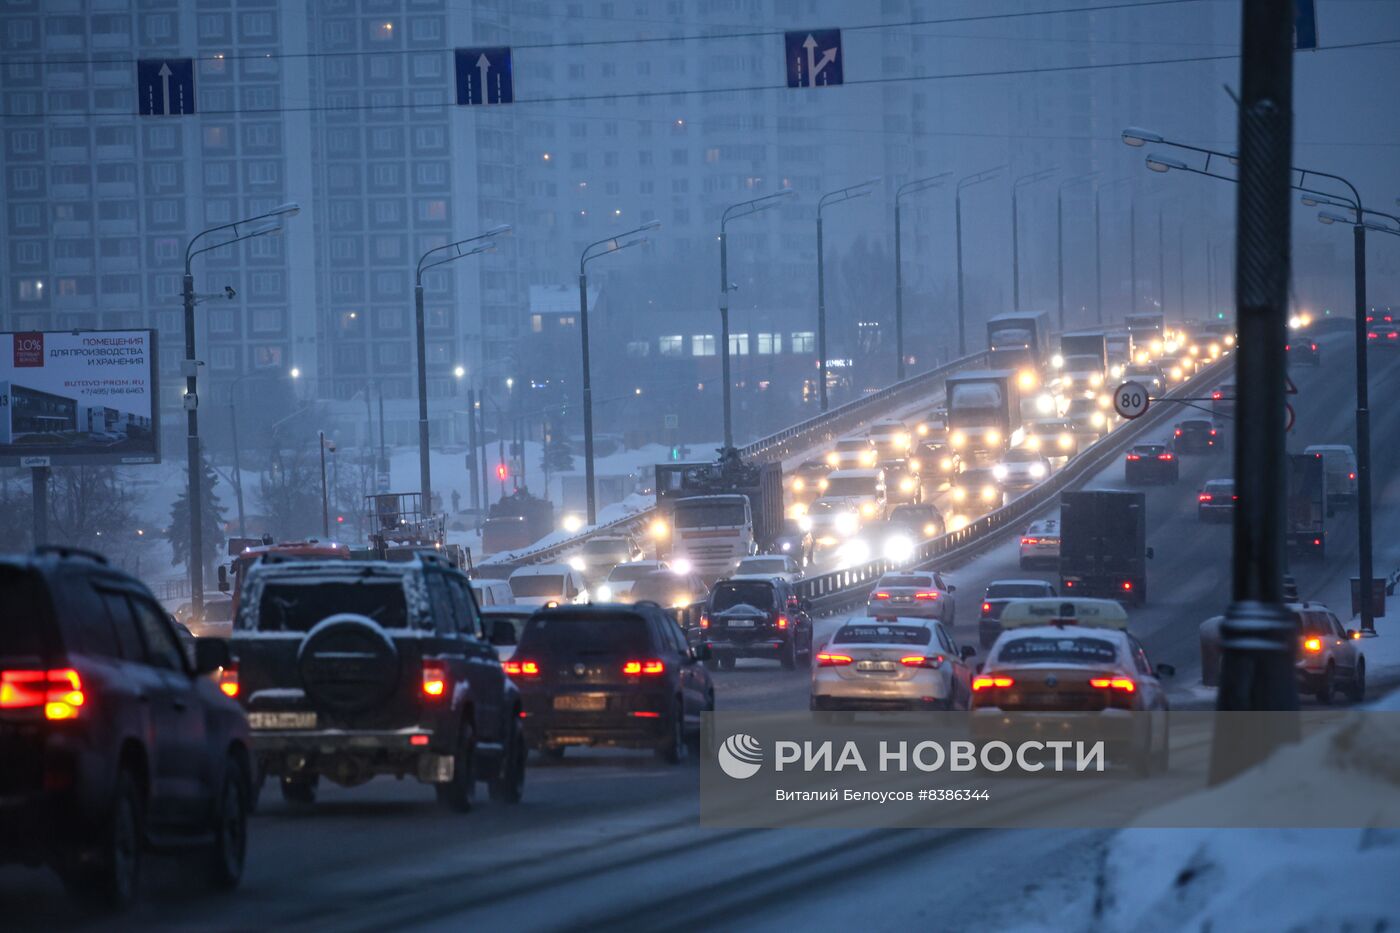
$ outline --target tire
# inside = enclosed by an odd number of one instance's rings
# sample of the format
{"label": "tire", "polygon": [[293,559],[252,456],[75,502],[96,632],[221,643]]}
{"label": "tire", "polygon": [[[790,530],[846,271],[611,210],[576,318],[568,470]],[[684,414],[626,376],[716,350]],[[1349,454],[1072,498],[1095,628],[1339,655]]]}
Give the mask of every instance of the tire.
{"label": "tire", "polygon": [[246,857],[247,835],[248,801],[251,795],[248,779],[237,759],[231,756],[226,764],[223,784],[216,805],[212,829],[215,839],[208,854],[208,882],[216,890],[229,891],[235,889],[241,881]]}
{"label": "tire", "polygon": [[310,806],[315,802],[319,780],[319,776],[314,776],[309,779],[290,779],[284,776],[280,782],[282,798],[286,803],[297,806]]}
{"label": "tire", "polygon": [[790,671],[796,670],[796,650],[793,637],[790,635],[779,655],[779,661],[782,669]]}
{"label": "tire", "polygon": [[[475,766],[475,740],[472,728],[465,720],[460,728],[457,747],[453,753],[454,762],[453,779],[447,782],[435,785],[435,792],[439,804],[449,810],[459,813],[467,813],[473,808],[476,781]],[[469,711],[464,715],[470,715]]]}
{"label": "tire", "polygon": [[489,798],[496,803],[517,804],[522,800],[526,776],[526,765],[527,751],[519,725],[513,724],[510,735],[503,753],[504,758],[497,778],[488,784]]}
{"label": "tire", "polygon": [[1365,699],[1366,687],[1366,677],[1365,664],[1364,659],[1358,661],[1355,675],[1346,690],[1346,695],[1351,702],[1358,703]]}
{"label": "tire", "polygon": [[689,753],[689,747],[686,741],[684,726],[684,706],[681,698],[677,697],[674,701],[670,721],[671,728],[670,734],[656,749],[656,756],[670,765],[679,765],[687,760]]}
{"label": "tire", "polygon": [[92,866],[82,866],[65,873],[64,880],[70,891],[81,900],[112,911],[121,911],[130,907],[138,893],[141,870],[144,816],[141,795],[131,770],[123,769],[119,774],[109,821],[97,846],[97,863]]}
{"label": "tire", "polygon": [[1329,705],[1333,702],[1336,674],[1334,664],[1329,660],[1315,693],[1317,701],[1323,705]]}

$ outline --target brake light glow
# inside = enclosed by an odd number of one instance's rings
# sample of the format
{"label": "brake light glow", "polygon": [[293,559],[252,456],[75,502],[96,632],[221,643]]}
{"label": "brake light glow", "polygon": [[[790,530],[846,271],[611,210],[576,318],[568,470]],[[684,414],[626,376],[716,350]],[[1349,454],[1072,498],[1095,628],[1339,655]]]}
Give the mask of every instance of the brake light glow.
{"label": "brake light glow", "polygon": [[665,670],[664,661],[657,659],[649,659],[645,660],[632,660],[624,662],[622,674],[634,676],[638,675],[653,676],[663,674]]}
{"label": "brake light glow", "polygon": [[221,669],[218,675],[218,687],[223,694],[231,698],[237,697],[240,690],[238,666],[236,662],[226,667]]}
{"label": "brake light glow", "polygon": [[700,628],[703,630],[709,628],[710,624],[710,620],[707,614],[700,617]]}
{"label": "brake light glow", "polygon": [[1309,637],[1304,640],[1303,645],[1304,649],[1312,653],[1316,653],[1322,651],[1322,639],[1318,637]]}
{"label": "brake light glow", "polygon": [[778,615],[775,621],[776,627],[780,630],[785,630],[788,628],[789,620],[785,615]]}
{"label": "brake light glow", "polygon": [[978,691],[995,688],[1007,688],[1013,686],[1015,682],[1013,678],[1005,676],[979,675],[973,679],[972,688],[974,691]]}
{"label": "brake light glow", "polygon": [[845,655],[822,652],[817,655],[818,666],[824,667],[833,666],[845,666],[852,663],[852,657]]}
{"label": "brake light glow", "polygon": [[416,747],[428,746],[430,739],[429,735],[424,734],[419,735],[414,735],[410,737],[410,745]]}
{"label": "brake light glow", "polygon": [[1132,679],[1120,677],[1103,677],[1101,678],[1090,678],[1090,685],[1095,688],[1121,690],[1127,693],[1131,693],[1135,691],[1136,685]]}
{"label": "brake light glow", "polygon": [[1032,537],[1023,537],[1021,540],[1021,545],[1026,546],[1031,546],[1039,544],[1039,539]]}
{"label": "brake light glow", "polygon": [[538,662],[529,660],[510,660],[503,662],[502,666],[505,673],[510,676],[539,676],[541,671]]}
{"label": "brake light glow", "polygon": [[85,701],[81,678],[76,669],[66,668],[43,670],[12,670],[0,671],[0,710],[16,710],[42,707],[47,720],[67,720],[76,718]]}
{"label": "brake light glow", "polygon": [[903,666],[912,667],[936,669],[941,666],[945,659],[941,654],[930,658],[922,655],[913,655],[900,658],[900,662]]}
{"label": "brake light glow", "polygon": [[1322,540],[1319,536],[1318,538],[1314,538],[1312,542],[1314,546],[1322,546]]}
{"label": "brake light glow", "polygon": [[1163,461],[1172,461],[1174,458],[1172,454],[1168,453],[1164,453],[1158,455],[1157,459]]}
{"label": "brake light glow", "polygon": [[1125,458],[1129,461],[1137,461],[1141,459],[1140,455],[1133,453],[1128,453]]}
{"label": "brake light glow", "polygon": [[630,715],[635,718],[658,719],[661,717],[661,713],[654,711],[631,711]]}
{"label": "brake light glow", "polygon": [[927,591],[925,592],[917,592],[914,596],[915,600],[928,601],[937,600],[940,594],[936,591]]}
{"label": "brake light glow", "polygon": [[1213,495],[1208,493],[1200,493],[1198,496],[1198,502],[1213,502]]}
{"label": "brake light glow", "polygon": [[422,673],[422,691],[425,696],[434,699],[441,698],[446,694],[447,678],[448,677],[445,663],[439,660],[424,659]]}
{"label": "brake light glow", "polygon": [[1348,479],[1351,480],[1355,480],[1356,478],[1356,473],[1352,472],[1348,472]]}
{"label": "brake light glow", "polygon": [[890,596],[889,592],[878,591],[871,594],[871,599],[878,600],[888,600]]}
{"label": "brake light glow", "polygon": [[981,607],[981,611],[983,614],[987,614],[991,612],[992,608],[990,602],[984,601]]}
{"label": "brake light glow", "polygon": [[1217,429],[1213,428],[1209,430],[1209,435],[1213,437],[1217,436]]}
{"label": "brake light glow", "polygon": [[1174,430],[1174,436],[1178,437],[1182,437],[1182,429],[1178,428]]}

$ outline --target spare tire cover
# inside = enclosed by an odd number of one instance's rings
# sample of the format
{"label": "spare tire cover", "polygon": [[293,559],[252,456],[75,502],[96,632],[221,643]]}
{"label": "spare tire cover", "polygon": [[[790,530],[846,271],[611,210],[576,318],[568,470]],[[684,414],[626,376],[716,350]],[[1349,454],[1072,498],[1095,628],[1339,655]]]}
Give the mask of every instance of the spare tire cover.
{"label": "spare tire cover", "polygon": [[400,673],[398,651],[390,638],[376,622],[366,616],[350,613],[330,615],[315,625],[302,642],[298,654],[298,665],[305,694],[320,708],[346,714],[363,712],[382,705],[390,699],[398,685]]}

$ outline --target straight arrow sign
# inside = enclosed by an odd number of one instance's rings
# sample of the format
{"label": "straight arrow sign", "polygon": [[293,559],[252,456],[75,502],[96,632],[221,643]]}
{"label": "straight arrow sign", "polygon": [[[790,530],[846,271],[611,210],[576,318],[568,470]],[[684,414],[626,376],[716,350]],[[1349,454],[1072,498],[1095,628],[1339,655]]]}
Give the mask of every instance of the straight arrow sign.
{"label": "straight arrow sign", "polygon": [[138,114],[145,116],[191,115],[195,113],[194,78],[193,59],[149,59],[137,61],[137,94]]}
{"label": "straight arrow sign", "polygon": [[514,99],[511,51],[510,47],[487,47],[483,48],[457,48],[455,52],[457,103],[462,106],[474,106],[512,103]]}

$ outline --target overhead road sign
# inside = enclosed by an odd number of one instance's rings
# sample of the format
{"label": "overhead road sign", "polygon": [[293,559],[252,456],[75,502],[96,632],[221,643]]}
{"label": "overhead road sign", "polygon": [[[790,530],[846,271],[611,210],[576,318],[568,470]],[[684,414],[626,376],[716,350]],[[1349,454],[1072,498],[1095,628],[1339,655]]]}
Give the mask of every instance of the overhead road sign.
{"label": "overhead road sign", "polygon": [[512,60],[510,47],[455,48],[455,64],[457,95],[457,104],[463,106],[509,104],[514,102]]}
{"label": "overhead road sign", "polygon": [[173,58],[169,59],[137,59],[137,99],[139,116],[168,116],[191,115],[196,112],[193,59],[189,58]]}
{"label": "overhead road sign", "polygon": [[793,88],[842,85],[844,81],[843,57],[841,46],[841,31],[836,29],[790,31],[785,33],[785,61],[788,87]]}

